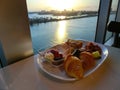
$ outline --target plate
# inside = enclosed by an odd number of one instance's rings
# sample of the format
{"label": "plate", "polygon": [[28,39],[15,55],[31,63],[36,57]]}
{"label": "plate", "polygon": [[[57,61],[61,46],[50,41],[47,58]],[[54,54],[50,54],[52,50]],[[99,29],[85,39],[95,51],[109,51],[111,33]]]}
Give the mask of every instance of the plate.
{"label": "plate", "polygon": [[[51,76],[58,79],[66,81],[73,81],[78,80],[76,78],[72,78],[68,76],[67,75],[65,71],[62,66],[58,67],[55,67],[48,62],[43,60],[43,57],[41,55],[37,55],[37,62],[38,66],[42,71]],[[108,55],[108,50],[104,45],[97,43],[93,42],[96,44],[100,46],[102,50],[102,54],[100,59],[96,60],[96,64],[95,67],[94,67],[86,72],[85,72],[83,77],[85,78],[86,77],[92,73],[93,72],[100,67],[100,66],[106,59]],[[83,42],[83,46],[84,45],[88,42],[90,41],[88,41],[80,40]]]}

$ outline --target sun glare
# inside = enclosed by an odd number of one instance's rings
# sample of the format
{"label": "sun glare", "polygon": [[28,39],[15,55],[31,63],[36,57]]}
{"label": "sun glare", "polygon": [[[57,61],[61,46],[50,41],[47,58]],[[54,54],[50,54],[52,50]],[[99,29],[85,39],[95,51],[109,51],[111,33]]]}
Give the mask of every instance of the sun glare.
{"label": "sun glare", "polygon": [[49,5],[51,9],[58,10],[59,10],[61,11],[65,9],[70,10],[74,8],[74,2],[75,4],[74,0],[48,0],[48,5]]}
{"label": "sun glare", "polygon": [[66,23],[67,25],[66,21],[60,21],[59,24],[57,31],[56,36],[58,43],[62,43],[67,36],[66,33]]}

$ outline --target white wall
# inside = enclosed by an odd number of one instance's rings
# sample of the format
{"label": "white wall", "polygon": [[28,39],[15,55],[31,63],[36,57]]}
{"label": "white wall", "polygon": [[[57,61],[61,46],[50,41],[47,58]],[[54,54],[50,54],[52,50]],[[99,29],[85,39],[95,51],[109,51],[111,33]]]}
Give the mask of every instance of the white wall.
{"label": "white wall", "polygon": [[0,0],[0,41],[1,41],[5,56],[9,64],[10,63],[14,61],[18,60],[24,57],[26,57],[33,54],[31,38],[30,33],[29,25],[27,15],[27,13],[26,0]]}

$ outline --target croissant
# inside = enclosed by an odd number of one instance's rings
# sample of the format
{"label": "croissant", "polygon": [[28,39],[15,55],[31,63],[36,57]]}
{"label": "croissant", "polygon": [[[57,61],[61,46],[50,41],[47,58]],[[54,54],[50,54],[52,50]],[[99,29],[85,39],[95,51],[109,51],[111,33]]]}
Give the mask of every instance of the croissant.
{"label": "croissant", "polygon": [[90,69],[95,66],[95,61],[93,55],[89,52],[83,51],[85,52],[81,52],[80,56],[80,60],[81,59],[84,71],[86,71]]}
{"label": "croissant", "polygon": [[82,78],[84,73],[83,66],[82,68],[82,63],[80,59],[74,56],[70,55],[68,56],[67,57],[64,63],[64,67],[66,72],[68,76],[77,78],[78,79]]}

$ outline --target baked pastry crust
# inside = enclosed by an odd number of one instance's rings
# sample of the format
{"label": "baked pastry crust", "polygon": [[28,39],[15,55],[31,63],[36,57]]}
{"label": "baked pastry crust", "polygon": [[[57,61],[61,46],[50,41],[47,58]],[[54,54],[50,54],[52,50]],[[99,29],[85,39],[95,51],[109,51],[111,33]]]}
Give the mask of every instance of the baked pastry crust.
{"label": "baked pastry crust", "polygon": [[69,40],[66,42],[67,44],[75,49],[80,49],[82,47],[83,43],[82,41],[78,40],[67,39]]}
{"label": "baked pastry crust", "polygon": [[82,63],[80,59],[74,56],[70,55],[66,58],[64,65],[65,70],[67,74],[71,77],[75,77],[75,78],[79,79],[83,78],[84,71],[82,65]]}
{"label": "baked pastry crust", "polygon": [[80,57],[81,61],[82,59],[83,69],[86,71],[90,69],[95,66],[95,60],[92,54],[89,52],[83,51],[85,52],[81,52]]}

